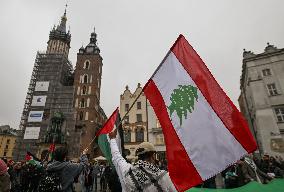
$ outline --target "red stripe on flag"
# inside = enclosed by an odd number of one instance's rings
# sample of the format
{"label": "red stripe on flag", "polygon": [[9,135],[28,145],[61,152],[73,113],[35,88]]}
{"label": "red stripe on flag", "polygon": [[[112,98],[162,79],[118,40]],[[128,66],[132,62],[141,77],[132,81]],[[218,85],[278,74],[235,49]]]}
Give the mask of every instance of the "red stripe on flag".
{"label": "red stripe on flag", "polygon": [[53,144],[50,144],[49,148],[49,152],[54,152],[55,150],[55,143],[51,143]]}
{"label": "red stripe on flag", "polygon": [[118,106],[116,109],[109,118],[104,125],[103,128],[102,128],[96,133],[96,137],[97,137],[102,134],[107,134],[111,132],[112,131],[117,118],[118,112]]}
{"label": "red stripe on flag", "polygon": [[244,148],[249,154],[255,150],[256,150],[257,146],[255,141],[244,118],[229,98],[222,89],[214,78],[205,64],[196,52],[192,47],[181,34],[171,49],[179,61],[196,84],[212,108],[227,128]]}
{"label": "red stripe on flag", "polygon": [[178,137],[177,133],[176,133],[168,115],[167,109],[163,99],[159,91],[154,82],[150,79],[143,89],[144,92],[147,98],[150,102],[160,122],[163,132],[165,138],[166,148],[166,152],[168,163],[168,167],[171,178],[176,188],[180,191],[184,191],[202,182],[201,178],[188,156],[181,142]]}
{"label": "red stripe on flag", "polygon": [[33,158],[28,154],[26,154],[25,159],[27,161],[31,160]]}

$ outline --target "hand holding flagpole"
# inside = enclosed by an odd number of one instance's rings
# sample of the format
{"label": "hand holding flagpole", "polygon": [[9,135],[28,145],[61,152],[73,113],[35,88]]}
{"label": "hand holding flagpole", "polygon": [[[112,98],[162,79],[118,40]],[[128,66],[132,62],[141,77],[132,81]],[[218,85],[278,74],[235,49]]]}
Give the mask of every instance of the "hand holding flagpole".
{"label": "hand holding flagpole", "polygon": [[101,129],[98,130],[95,136],[88,145],[87,148],[91,146],[91,145],[95,140],[96,138],[102,134],[107,134],[114,130],[113,129],[115,123],[119,112],[118,107],[116,109],[109,118]]}
{"label": "hand holding flagpole", "polygon": [[108,134],[110,139],[115,139],[117,135],[117,129],[114,129],[113,131]]}

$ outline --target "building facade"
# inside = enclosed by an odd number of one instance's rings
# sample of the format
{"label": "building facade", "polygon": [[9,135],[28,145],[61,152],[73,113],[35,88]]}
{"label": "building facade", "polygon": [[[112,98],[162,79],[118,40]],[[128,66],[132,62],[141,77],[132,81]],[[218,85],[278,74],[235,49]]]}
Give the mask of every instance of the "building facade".
{"label": "building facade", "polygon": [[243,57],[243,62],[241,80],[241,93],[239,99],[240,108],[248,122],[251,130],[257,141],[259,148],[259,152],[262,154],[267,153],[273,155],[280,155],[284,158],[284,144],[283,140],[284,134],[284,49],[279,49],[268,43],[268,44],[263,53],[255,54],[253,52],[244,50]]}
{"label": "building facade", "polygon": [[[20,137],[17,141],[15,151],[13,156],[17,160],[24,159],[27,150],[41,158],[45,158],[48,152],[49,146],[54,143],[56,147],[61,146],[67,146],[70,158],[76,158],[80,156],[82,150],[90,140],[98,126],[92,126],[92,124],[97,125],[101,125],[105,119],[103,110],[99,106],[99,96],[100,92],[98,87],[101,81],[102,59],[99,54],[99,50],[96,45],[96,34],[92,33],[90,44],[84,50],[80,48],[77,59],[78,59],[75,72],[71,63],[68,58],[71,39],[70,31],[66,31],[66,26],[67,18],[65,10],[59,25],[50,31],[46,52],[37,54],[26,98],[20,124],[20,128],[21,132]],[[90,154],[94,155],[94,149],[89,147]],[[79,110],[79,102],[85,99],[85,103],[80,103],[81,109]],[[87,61],[89,66],[86,69]],[[87,73],[87,78],[84,77]]]}
{"label": "building facade", "polygon": [[[147,116],[147,107],[146,98],[142,90],[140,83],[139,82],[134,94],[130,92],[128,85],[121,96],[120,94],[120,115],[122,119],[126,114],[126,116],[122,124],[122,126],[124,133],[124,145],[126,152],[127,158],[131,160],[135,160],[135,150],[139,144],[145,141],[149,141],[148,135]],[[130,107],[134,102],[134,104],[131,110],[129,112]],[[127,115],[126,113],[129,111]]]}
{"label": "building facade", "polygon": [[10,126],[8,125],[3,125],[5,126],[0,126],[0,158],[5,158],[9,160],[13,158],[13,153],[16,142],[17,136],[17,130],[10,128]]}
{"label": "building facade", "polygon": [[[142,142],[147,141],[152,143],[155,147],[157,151],[157,158],[164,161],[166,148],[165,149],[164,137],[161,126],[158,120],[152,107],[142,91],[143,90],[139,82],[134,94],[130,92],[128,85],[120,97],[120,114],[122,119],[125,115],[125,119],[122,124],[124,135],[124,146],[126,151],[127,159],[134,160],[138,157],[135,157],[135,151],[138,145]],[[133,106],[130,110],[130,108],[133,103]],[[126,114],[129,110],[129,112],[126,116]]]}
{"label": "building facade", "polygon": [[157,151],[157,159],[160,160],[165,160],[166,158],[166,149],[165,144],[164,137],[160,123],[153,109],[148,100],[147,101],[147,112],[148,130],[148,134],[149,142],[151,142],[155,147]]}

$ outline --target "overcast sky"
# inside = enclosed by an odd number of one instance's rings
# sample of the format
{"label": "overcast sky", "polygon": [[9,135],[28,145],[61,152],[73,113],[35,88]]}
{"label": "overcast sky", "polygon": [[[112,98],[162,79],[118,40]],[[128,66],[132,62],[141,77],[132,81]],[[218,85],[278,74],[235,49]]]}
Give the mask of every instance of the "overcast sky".
{"label": "overcast sky", "polygon": [[[119,105],[119,97],[127,84],[133,92],[139,81],[143,86],[150,77],[180,33],[183,34],[199,54],[227,94],[238,107],[237,99],[239,95],[239,80],[241,73],[243,47],[256,53],[262,53],[268,41],[279,48],[284,48],[284,0],[278,0],[194,0],[109,0],[69,0],[67,11],[67,25],[70,26],[72,37],[69,58],[74,66],[76,62],[76,55],[80,47],[87,44],[94,25],[98,36],[98,42],[103,60],[102,88],[101,93],[101,104],[107,115],[111,114],[115,107]],[[0,125],[8,124],[15,128],[18,127],[35,58],[37,51],[46,51],[49,32],[54,24],[58,24],[64,11],[66,0],[0,0],[0,22],[1,26],[0,41],[1,54],[0,59]]]}

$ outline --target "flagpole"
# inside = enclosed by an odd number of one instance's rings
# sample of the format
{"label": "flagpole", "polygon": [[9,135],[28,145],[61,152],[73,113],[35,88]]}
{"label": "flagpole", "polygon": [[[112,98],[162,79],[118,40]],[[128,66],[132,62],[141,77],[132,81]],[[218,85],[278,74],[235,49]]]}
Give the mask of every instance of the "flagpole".
{"label": "flagpole", "polygon": [[[136,102],[137,102],[138,98],[140,98],[140,97],[143,92],[143,89],[136,98],[128,110],[124,116],[120,121],[117,127],[119,127],[122,123],[123,121],[129,113],[131,109],[132,109]],[[94,138],[93,138],[85,149],[87,149],[89,146],[90,148],[90,146],[95,140],[97,138],[95,134]]]}
{"label": "flagpole", "polygon": [[95,140],[97,136],[95,134],[94,138],[93,138],[85,149],[86,149],[91,146],[91,145]]}
{"label": "flagpole", "polygon": [[[132,104],[129,109],[123,117],[118,125],[119,126],[120,126],[125,118],[129,113],[131,109],[132,109],[136,102],[143,92],[144,91],[144,87],[147,87],[145,86],[149,83],[147,82],[144,86],[141,92],[139,94]],[[150,79],[152,79],[157,72],[160,68],[164,62],[171,52],[171,48],[167,53],[165,57],[164,57],[162,61],[156,69],[152,75]],[[147,98],[146,100],[146,107],[147,105]],[[175,41],[177,42],[180,37]]]}
{"label": "flagpole", "polygon": [[[140,97],[143,92],[144,88],[148,83],[149,82],[147,82],[140,93],[139,94],[134,101],[126,113],[120,121],[118,125],[119,126],[120,126],[135,104]],[[152,78],[160,68],[164,62],[171,52],[171,48],[167,53],[165,57],[164,57],[162,61],[156,69],[152,75],[150,79],[152,79]],[[95,136],[88,145],[87,149],[92,143],[93,143],[96,138],[96,136]],[[175,41],[177,42],[179,38]],[[147,103],[147,100],[146,101]]]}
{"label": "flagpole", "polygon": [[129,113],[130,111],[133,107],[137,101],[140,97],[143,92],[143,89],[136,98],[128,110],[119,123],[118,126],[120,126],[126,117]]}

